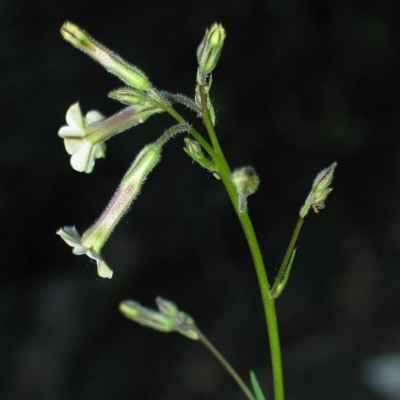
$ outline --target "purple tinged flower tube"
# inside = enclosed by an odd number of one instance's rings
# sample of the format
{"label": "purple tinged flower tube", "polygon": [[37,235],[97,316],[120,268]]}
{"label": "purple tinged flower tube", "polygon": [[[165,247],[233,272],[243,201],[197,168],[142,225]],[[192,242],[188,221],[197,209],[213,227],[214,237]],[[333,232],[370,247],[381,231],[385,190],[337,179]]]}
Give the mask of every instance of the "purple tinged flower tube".
{"label": "purple tinged flower tube", "polygon": [[162,144],[154,143],[146,146],[137,156],[129,169],[123,178],[117,190],[106,208],[94,225],[89,228],[81,237],[74,226],[68,226],[59,229],[56,233],[61,236],[64,241],[73,248],[73,253],[79,255],[85,254],[97,262],[98,272],[98,276],[111,279],[113,272],[102,257],[101,251],[105,243],[115,227],[127,211],[138,194],[144,182],[149,174],[159,161],[161,157],[161,150]]}

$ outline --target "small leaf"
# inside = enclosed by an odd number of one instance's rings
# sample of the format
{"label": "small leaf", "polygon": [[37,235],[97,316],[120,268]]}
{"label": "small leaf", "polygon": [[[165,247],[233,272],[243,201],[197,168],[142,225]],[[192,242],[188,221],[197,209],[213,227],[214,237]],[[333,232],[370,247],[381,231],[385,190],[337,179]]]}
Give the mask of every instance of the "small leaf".
{"label": "small leaf", "polygon": [[255,374],[254,371],[250,371],[250,376],[253,389],[254,392],[256,397],[256,400],[266,400],[265,396],[264,396],[261,388],[259,384]]}

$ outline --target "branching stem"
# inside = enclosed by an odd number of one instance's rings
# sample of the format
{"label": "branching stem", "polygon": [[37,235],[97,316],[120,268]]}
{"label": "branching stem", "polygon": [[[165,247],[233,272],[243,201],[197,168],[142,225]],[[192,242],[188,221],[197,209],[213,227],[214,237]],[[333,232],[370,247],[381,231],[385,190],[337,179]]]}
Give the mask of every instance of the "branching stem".
{"label": "branching stem", "polygon": [[283,373],[279,333],[275,305],[275,300],[270,297],[270,288],[262,256],[258,242],[249,214],[246,212],[239,213],[238,204],[238,195],[230,179],[231,172],[221,148],[207,108],[207,96],[204,86],[200,86],[200,92],[202,101],[203,119],[212,144],[215,151],[214,162],[218,169],[219,173],[237,214],[249,246],[250,251],[252,256],[259,284],[266,320],[269,339],[273,377],[275,400],[284,400],[284,392]]}

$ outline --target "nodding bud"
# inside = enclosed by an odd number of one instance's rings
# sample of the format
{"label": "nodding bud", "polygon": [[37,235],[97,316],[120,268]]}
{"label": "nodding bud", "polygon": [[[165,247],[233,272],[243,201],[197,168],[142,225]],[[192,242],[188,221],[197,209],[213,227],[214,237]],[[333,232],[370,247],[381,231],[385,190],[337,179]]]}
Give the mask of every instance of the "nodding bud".
{"label": "nodding bud", "polygon": [[68,21],[66,21],[61,28],[61,33],[64,38],[75,47],[81,50],[98,62],[109,72],[115,75],[127,84],[138,90],[146,91],[151,89],[151,83],[143,72],[128,63],[119,56],[111,51],[101,44],[99,43],[83,30],[76,25]]}
{"label": "nodding bud", "polygon": [[301,218],[304,218],[312,207],[315,213],[319,214],[319,211],[325,208],[325,201],[329,193],[334,189],[329,187],[333,179],[335,169],[337,165],[337,162],[334,162],[328,167],[319,172],[315,179],[313,183],[312,188],[304,204],[299,213]]}
{"label": "nodding bud", "polygon": [[120,303],[119,309],[125,317],[150,328],[163,332],[171,332],[175,331],[193,340],[198,340],[200,336],[199,330],[197,328],[192,317],[178,309],[177,304],[157,296],[156,302],[160,312],[147,308],[132,300],[126,300]]}
{"label": "nodding bud", "polygon": [[257,189],[259,185],[260,181],[259,177],[255,170],[253,166],[247,166],[245,167],[239,168],[234,171],[231,176],[231,180],[237,191],[239,198],[239,213],[247,211],[247,197],[253,194]]}
{"label": "nodding bud", "polygon": [[204,37],[197,50],[197,56],[199,68],[203,74],[208,74],[212,72],[216,66],[221,51],[223,46],[226,35],[225,29],[220,25],[222,24],[214,23],[210,29],[207,29]]}

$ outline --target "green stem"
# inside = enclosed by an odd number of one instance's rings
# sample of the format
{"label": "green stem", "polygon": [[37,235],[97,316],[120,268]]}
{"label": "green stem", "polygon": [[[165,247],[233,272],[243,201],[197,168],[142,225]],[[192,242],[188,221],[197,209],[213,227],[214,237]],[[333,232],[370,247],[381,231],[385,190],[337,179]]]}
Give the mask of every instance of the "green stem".
{"label": "green stem", "polygon": [[197,327],[197,331],[199,335],[199,339],[207,348],[218,360],[233,378],[249,400],[255,400],[254,396],[250,390],[238,374],[229,363],[222,355],[212,344],[201,331],[200,332]]}
{"label": "green stem", "polygon": [[239,213],[238,204],[238,195],[230,179],[231,172],[218,141],[217,136],[211,121],[207,106],[207,100],[204,87],[200,85],[200,91],[202,102],[204,123],[209,134],[215,153],[214,161],[217,167],[224,185],[226,189],[238,216],[243,230],[248,243],[255,267],[261,293],[267,325],[271,356],[275,400],[284,400],[284,392],[283,373],[279,333],[275,305],[275,300],[270,297],[270,287],[266,273],[262,256],[256,235],[250,218],[247,212]]}
{"label": "green stem", "polygon": [[279,270],[278,274],[276,278],[273,286],[271,290],[272,294],[276,292],[278,286],[281,282],[292,253],[302,226],[304,222],[304,218],[300,217],[299,217],[291,239],[284,257]]}
{"label": "green stem", "polygon": [[[214,158],[215,153],[214,149],[210,145],[201,135],[197,130],[192,127],[190,127],[189,131],[192,136],[197,140],[209,155],[213,158]],[[185,124],[187,124],[187,122],[184,117],[183,117],[170,105],[162,103],[160,103],[156,105],[163,109],[171,115],[174,119],[180,123]]]}

